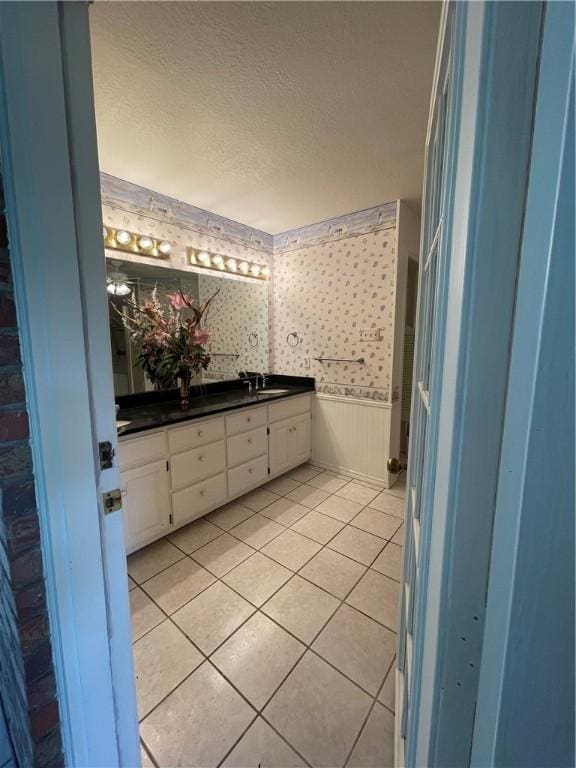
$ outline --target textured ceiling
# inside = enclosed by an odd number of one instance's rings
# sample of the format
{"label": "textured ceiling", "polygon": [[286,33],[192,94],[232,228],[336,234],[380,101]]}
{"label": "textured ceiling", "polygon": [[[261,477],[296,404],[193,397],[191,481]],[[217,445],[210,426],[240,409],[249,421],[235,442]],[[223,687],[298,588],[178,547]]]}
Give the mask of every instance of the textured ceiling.
{"label": "textured ceiling", "polygon": [[425,133],[440,6],[430,2],[98,2],[91,6],[91,27],[100,164],[103,171],[274,234],[401,197],[417,208],[420,202]]}

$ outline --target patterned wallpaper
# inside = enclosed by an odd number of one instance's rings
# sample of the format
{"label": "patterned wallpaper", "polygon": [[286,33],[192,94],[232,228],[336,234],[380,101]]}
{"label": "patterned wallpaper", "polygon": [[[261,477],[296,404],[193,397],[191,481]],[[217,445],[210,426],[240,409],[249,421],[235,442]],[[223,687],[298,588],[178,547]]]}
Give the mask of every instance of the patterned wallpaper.
{"label": "patterned wallpaper", "polygon": [[[204,381],[211,379],[228,379],[236,376],[239,370],[248,370],[260,372],[267,372],[269,368],[268,355],[268,287],[266,283],[249,282],[201,274],[199,278],[199,301],[204,301],[219,289],[220,291],[209,308],[206,326],[213,334],[212,350],[213,358],[209,369],[203,376]],[[238,358],[222,353],[238,353]]]}
{"label": "patterned wallpaper", "polygon": [[[396,278],[396,233],[395,220],[387,221],[384,228],[334,239],[332,234],[326,242],[307,245],[275,255],[273,290],[274,321],[273,332],[273,367],[275,372],[315,376],[319,392],[390,402]],[[319,356],[353,358],[365,357],[365,364],[327,362],[322,364],[313,359]],[[360,341],[361,329],[380,329],[380,341]],[[290,346],[287,336],[295,332],[300,340],[296,347]]]}
{"label": "patterned wallpaper", "polygon": [[[268,313],[256,308],[256,292],[265,285],[202,276],[207,295],[210,282],[216,280],[230,298],[210,317],[218,336],[213,349],[219,352],[234,351],[232,344],[242,356],[237,365],[223,357],[213,372],[213,377],[226,378],[229,371],[247,368],[284,374],[315,376],[318,391],[347,397],[364,398],[389,403],[395,399],[391,385],[397,261],[397,203],[392,202],[273,236],[112,177],[101,174],[104,224],[172,241],[173,253],[166,265],[176,269],[191,270],[186,264],[186,247],[193,247],[270,265]],[[319,356],[351,358],[365,357],[365,363],[319,363],[313,359]],[[380,341],[362,341],[359,336],[362,329],[380,329]],[[248,335],[255,329],[261,342],[255,350],[249,346]],[[299,344],[294,348],[286,341],[289,333],[298,333]],[[122,255],[135,261],[159,264],[157,260]],[[244,289],[254,284],[254,292]]]}

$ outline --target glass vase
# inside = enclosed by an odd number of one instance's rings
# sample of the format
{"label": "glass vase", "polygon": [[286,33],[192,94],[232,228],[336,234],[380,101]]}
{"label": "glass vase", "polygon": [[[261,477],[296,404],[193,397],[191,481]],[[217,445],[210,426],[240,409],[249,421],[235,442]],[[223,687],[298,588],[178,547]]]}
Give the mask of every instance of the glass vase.
{"label": "glass vase", "polygon": [[180,401],[182,409],[186,409],[189,407],[191,374],[189,369],[188,369],[180,374]]}

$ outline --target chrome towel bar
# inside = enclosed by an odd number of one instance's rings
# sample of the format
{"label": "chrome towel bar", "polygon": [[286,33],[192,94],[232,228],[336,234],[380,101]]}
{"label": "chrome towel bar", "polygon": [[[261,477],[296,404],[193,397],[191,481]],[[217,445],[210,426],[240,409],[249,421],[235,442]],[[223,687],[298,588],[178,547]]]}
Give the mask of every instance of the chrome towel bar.
{"label": "chrome towel bar", "polygon": [[316,357],[315,360],[319,362],[329,361],[334,362],[352,363],[356,363],[363,364],[365,361],[364,357],[353,359],[340,358],[322,357]]}

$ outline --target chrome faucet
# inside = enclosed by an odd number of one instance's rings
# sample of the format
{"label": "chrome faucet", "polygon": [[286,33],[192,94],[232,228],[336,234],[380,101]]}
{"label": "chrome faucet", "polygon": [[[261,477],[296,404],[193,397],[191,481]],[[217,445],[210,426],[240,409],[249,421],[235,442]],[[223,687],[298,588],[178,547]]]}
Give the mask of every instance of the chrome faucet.
{"label": "chrome faucet", "polygon": [[258,378],[262,379],[261,380],[261,389],[267,388],[266,387],[268,376],[266,373],[259,373],[257,374],[256,375],[256,389],[258,389]]}
{"label": "chrome faucet", "polygon": [[253,387],[252,382],[250,378],[249,378],[241,380],[243,381],[241,382],[248,385],[248,393],[250,394],[252,393],[252,389]]}

